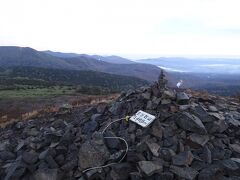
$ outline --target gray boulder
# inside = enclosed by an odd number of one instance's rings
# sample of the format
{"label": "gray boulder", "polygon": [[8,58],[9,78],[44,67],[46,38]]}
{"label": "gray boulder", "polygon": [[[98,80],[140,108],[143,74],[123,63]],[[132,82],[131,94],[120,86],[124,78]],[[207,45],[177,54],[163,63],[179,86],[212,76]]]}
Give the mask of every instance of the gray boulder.
{"label": "gray boulder", "polygon": [[187,94],[183,92],[178,92],[177,95],[177,103],[181,105],[185,105],[189,103],[189,98]]}
{"label": "gray boulder", "polygon": [[57,169],[39,169],[39,170],[35,172],[34,176],[35,180],[57,180],[58,178],[58,173]]}
{"label": "gray boulder", "polygon": [[181,168],[181,167],[174,166],[170,166],[170,171],[177,175],[180,178],[184,178],[190,180],[195,179],[198,174],[198,171],[197,171],[190,167]]}
{"label": "gray boulder", "polygon": [[103,139],[94,139],[92,140],[84,142],[80,148],[78,158],[79,156],[79,167],[81,167],[81,169],[85,169],[91,167],[99,166],[104,165],[104,164],[109,158],[110,154],[108,151],[108,150],[103,141]]}
{"label": "gray boulder", "polygon": [[191,165],[191,164],[193,160],[193,153],[192,155],[191,151],[186,151],[182,152],[178,154],[172,158],[172,163],[173,165],[182,166],[186,166]]}
{"label": "gray boulder", "polygon": [[189,140],[192,141],[192,142],[197,144],[201,146],[204,146],[209,140],[210,139],[208,135],[206,135],[194,134],[196,133],[192,134],[189,136]]}
{"label": "gray boulder", "polygon": [[148,176],[150,176],[154,174],[155,173],[161,172],[163,170],[163,166],[159,163],[161,162],[149,161],[142,161],[138,162],[138,165],[141,171]]}
{"label": "gray boulder", "polygon": [[183,129],[189,131],[194,132],[198,134],[207,134],[207,131],[201,120],[197,117],[193,115],[186,112],[181,112],[183,113],[178,113],[176,116],[175,122]]}

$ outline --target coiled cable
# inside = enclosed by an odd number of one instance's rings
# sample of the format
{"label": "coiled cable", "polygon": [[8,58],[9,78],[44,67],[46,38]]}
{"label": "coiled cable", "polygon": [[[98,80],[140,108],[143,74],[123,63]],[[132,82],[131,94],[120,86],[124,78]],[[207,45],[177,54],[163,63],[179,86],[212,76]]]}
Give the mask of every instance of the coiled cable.
{"label": "coiled cable", "polygon": [[[122,158],[117,162],[106,164],[107,165],[93,167],[83,170],[82,173],[84,173],[90,170],[98,169],[108,167],[122,162],[126,156],[128,152],[129,148],[127,141],[124,138],[120,137],[104,137],[104,139],[117,139],[121,140],[125,143],[126,147],[125,152]],[[104,134],[108,127],[112,125],[113,123],[124,120],[129,121],[127,120],[131,117],[127,116],[124,118],[117,119],[108,124],[108,125],[103,129],[102,134]]]}

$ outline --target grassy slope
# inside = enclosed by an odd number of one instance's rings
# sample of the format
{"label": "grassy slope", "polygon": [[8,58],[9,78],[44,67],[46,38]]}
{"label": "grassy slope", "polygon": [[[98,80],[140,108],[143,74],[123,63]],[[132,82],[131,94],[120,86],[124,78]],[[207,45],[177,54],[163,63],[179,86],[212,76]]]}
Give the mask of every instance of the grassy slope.
{"label": "grassy slope", "polygon": [[31,97],[48,96],[53,96],[66,95],[70,95],[75,93],[76,91],[73,89],[69,89],[68,87],[64,86],[55,86],[53,87],[38,88],[28,89],[20,89],[4,90],[0,90],[0,99],[3,98],[8,98],[25,97]]}
{"label": "grassy slope", "polygon": [[149,82],[134,77],[122,76],[98,72],[90,71],[63,70],[57,69],[50,69],[31,67],[16,67],[12,68],[0,68],[0,99],[6,98],[23,97],[53,96],[75,94],[83,93],[86,94],[105,94],[118,92],[122,90],[126,90],[130,88],[134,88],[140,86],[147,85]]}

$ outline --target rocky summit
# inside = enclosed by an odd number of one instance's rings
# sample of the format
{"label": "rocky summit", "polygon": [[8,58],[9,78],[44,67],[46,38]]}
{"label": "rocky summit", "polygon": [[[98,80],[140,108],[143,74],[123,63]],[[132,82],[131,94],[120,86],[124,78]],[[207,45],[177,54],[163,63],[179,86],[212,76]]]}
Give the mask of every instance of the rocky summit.
{"label": "rocky summit", "polygon": [[[164,77],[151,86],[123,92],[112,104],[101,104],[87,108],[77,108],[65,107],[64,111],[57,113],[51,113],[26,121],[20,121],[0,130],[0,179],[7,180],[17,179],[30,180],[75,180],[99,179],[104,180],[123,180],[127,179],[136,180],[146,179],[151,180],[195,179],[202,180],[240,180],[240,105],[232,99],[203,94],[191,91],[175,90],[166,87]],[[134,115],[139,109],[157,117],[150,125],[144,128],[131,121],[119,120],[109,125],[112,121]],[[126,153],[126,145],[123,140],[115,138],[105,138],[108,137],[120,137],[128,143],[128,149]],[[102,133],[108,125],[110,126]]]}

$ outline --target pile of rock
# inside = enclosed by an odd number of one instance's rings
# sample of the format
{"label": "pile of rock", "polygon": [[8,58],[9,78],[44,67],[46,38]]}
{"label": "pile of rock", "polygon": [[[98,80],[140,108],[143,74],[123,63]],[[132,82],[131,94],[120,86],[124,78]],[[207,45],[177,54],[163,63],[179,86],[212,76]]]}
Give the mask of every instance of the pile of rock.
{"label": "pile of rock", "polygon": [[[121,94],[119,98],[111,104],[103,104],[81,111],[74,109],[65,113],[57,114],[14,124],[7,128],[0,130],[0,179],[34,179],[38,180],[75,179],[107,179],[112,180],[130,179],[134,180],[147,179],[171,180],[176,179],[197,179],[201,180],[214,179],[228,180],[233,179],[240,179],[240,111],[239,104],[223,98],[213,97],[203,98],[165,88],[157,83],[149,87],[141,88],[137,90],[130,90]],[[152,124],[144,128],[132,122],[121,121],[114,123],[102,135],[102,131],[112,120],[135,114],[138,110],[142,110],[157,117]],[[127,141],[129,149],[123,161],[104,168],[93,169],[83,173],[84,170],[93,167],[100,166],[119,161],[125,153],[125,144],[117,139],[103,139],[107,136],[118,136],[123,138]]]}

